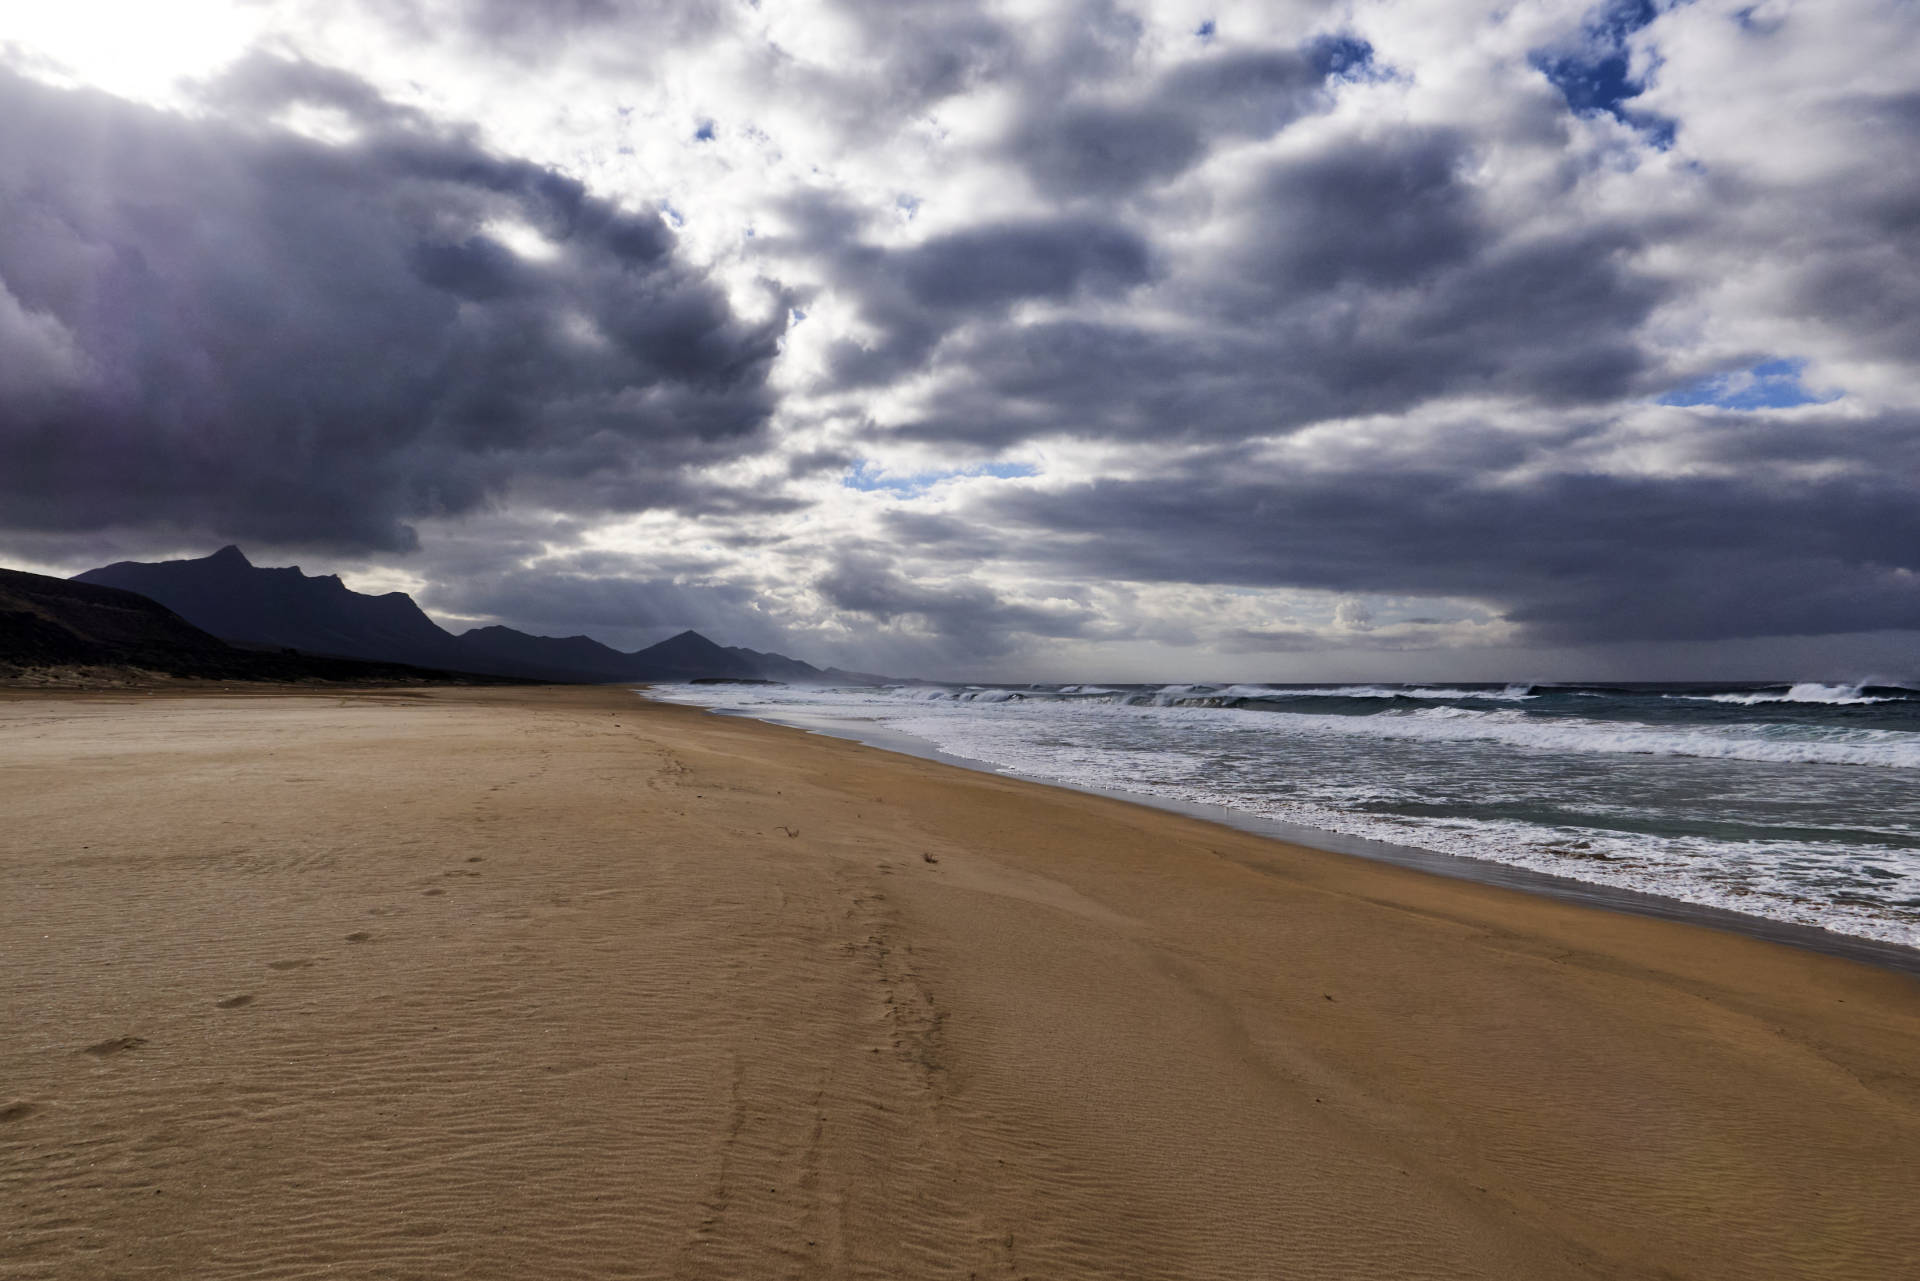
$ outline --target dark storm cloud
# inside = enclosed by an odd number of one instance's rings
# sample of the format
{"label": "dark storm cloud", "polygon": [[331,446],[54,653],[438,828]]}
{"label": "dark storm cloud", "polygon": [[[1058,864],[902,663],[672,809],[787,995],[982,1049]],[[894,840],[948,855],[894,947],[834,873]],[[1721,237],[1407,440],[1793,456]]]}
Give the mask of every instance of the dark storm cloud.
{"label": "dark storm cloud", "polygon": [[[1377,131],[1268,164],[1225,215],[1236,239],[1183,270],[1157,266],[1167,256],[1135,229],[1101,231],[1060,221],[1025,245],[1002,229],[954,233],[904,253],[851,257],[842,277],[883,337],[844,349],[837,373],[848,387],[931,368],[952,375],[934,413],[893,427],[902,437],[991,448],[1048,436],[1244,439],[1342,417],[1403,412],[1439,396],[1481,394],[1523,397],[1551,406],[1598,404],[1629,394],[1663,391],[1638,330],[1672,287],[1634,264],[1645,233],[1608,221],[1524,238],[1511,236],[1465,174],[1474,159],[1469,142],[1455,131],[1405,127]],[[981,300],[1150,286],[1158,312],[1150,326],[1119,316],[959,326],[939,290],[900,288],[901,264],[951,280]],[[1045,270],[1032,266],[1043,252],[1055,259]]]}
{"label": "dark storm cloud", "polygon": [[1184,171],[1202,152],[1202,139],[1197,128],[1187,120],[1149,106],[1110,107],[1078,106],[1037,118],[1016,139],[1012,150],[1040,189],[1051,195],[1106,197],[1123,195],[1149,182],[1166,180]]}
{"label": "dark storm cloud", "polygon": [[1102,630],[1094,610],[1070,603],[1039,606],[1008,601],[988,586],[962,577],[936,582],[908,578],[876,549],[851,549],[839,553],[832,568],[815,580],[813,586],[835,609],[862,616],[881,624],[910,623],[931,634],[941,648],[954,657],[992,657],[1015,647],[1017,637],[1086,638]]}
{"label": "dark storm cloud", "polygon": [[1646,237],[1637,229],[1596,219],[1574,230],[1514,237],[1463,173],[1475,158],[1466,138],[1448,129],[1397,129],[1277,163],[1263,174],[1236,215],[1242,234],[1190,301],[1199,317],[1261,323],[1277,359],[1301,373],[1319,394],[1281,410],[1280,422],[1404,409],[1431,397],[1472,389],[1539,397],[1551,403],[1591,402],[1626,394],[1645,363],[1636,331],[1671,287],[1631,261]]}
{"label": "dark storm cloud", "polygon": [[[1151,251],[1137,231],[1106,219],[1072,216],[986,224],[931,238],[913,247],[893,250],[859,240],[857,221],[840,209],[810,206],[796,211],[805,231],[795,246],[826,254],[837,285],[858,297],[864,314],[880,328],[883,338],[871,344],[839,343],[835,353],[835,377],[847,387],[884,382],[916,369],[948,334],[967,322],[1000,315],[1017,302],[1034,299],[1062,302],[1078,298],[1115,297],[1148,280],[1152,273]],[[818,238],[828,240],[828,247],[817,251]]]}
{"label": "dark storm cloud", "polygon": [[1348,69],[1348,62],[1331,52],[1338,42],[1317,41],[1301,49],[1250,49],[1225,52],[1184,64],[1167,73],[1138,101],[1036,102],[1008,144],[1009,152],[1040,190],[1054,197],[1111,199],[1179,176],[1222,140],[1271,136],[1303,115],[1331,101],[1322,90],[1329,77]]}
{"label": "dark storm cloud", "polygon": [[[1030,103],[1027,117],[1006,140],[1005,149],[1043,192],[1060,202],[1060,213],[951,231],[907,249],[889,250],[867,243],[863,214],[829,196],[811,192],[786,206],[794,234],[767,242],[769,251],[829,266],[832,285],[854,297],[879,339],[840,345],[834,375],[845,388],[868,387],[919,370],[954,331],[1018,300],[1115,296],[1154,279],[1156,251],[1141,230],[1107,213],[1077,213],[1084,197],[1104,202],[1181,174],[1220,141],[1270,136],[1306,114],[1330,106],[1329,84],[1367,58],[1365,45],[1322,37],[1298,48],[1223,50],[1174,67],[1133,98],[1060,102],[1057,86],[1100,82],[1124,68],[1140,32],[1138,22],[1113,5],[1090,5],[1084,31],[1020,70]],[[1470,195],[1454,175],[1462,144],[1442,131],[1408,132],[1276,171],[1244,215],[1270,247],[1272,223],[1291,219],[1303,245],[1297,254],[1251,248],[1248,262],[1227,263],[1237,290],[1250,270],[1267,293],[1294,289],[1297,278],[1365,272],[1370,253],[1395,272],[1442,264],[1463,256],[1474,235]]]}
{"label": "dark storm cloud", "polygon": [[[220,89],[263,113],[298,101],[342,111],[362,133],[357,142],[329,147],[271,127],[247,129],[151,111],[91,93],[53,90],[0,74],[0,190],[8,231],[0,240],[0,337],[13,372],[0,380],[0,492],[8,525],[51,531],[142,524],[245,540],[398,549],[411,545],[414,519],[474,511],[513,489],[605,509],[702,508],[708,497],[684,469],[739,452],[762,428],[773,402],[763,383],[783,324],[735,317],[720,290],[677,260],[671,237],[652,216],[624,212],[550,169],[500,156],[385,105],[350,77],[297,63],[254,61]],[[547,254],[519,257],[492,230],[504,222],[547,238]],[[715,494],[722,507],[753,500]]]}
{"label": "dark storm cloud", "polygon": [[1155,99],[1173,109],[1184,110],[1205,123],[1211,132],[1225,137],[1269,137],[1311,110],[1331,104],[1324,91],[1328,78],[1348,73],[1371,56],[1365,44],[1336,38],[1323,38],[1296,49],[1242,49],[1225,51],[1179,66],[1162,77],[1154,92]]}
{"label": "dark storm cloud", "polygon": [[[1878,208],[1853,227],[1830,224],[1824,229],[1829,251],[1809,258],[1792,269],[1792,301],[1805,312],[1857,336],[1856,349],[1863,355],[1907,363],[1920,354],[1920,309],[1914,302],[1920,295],[1920,211],[1910,215],[1914,221],[1904,226],[1878,225]],[[1920,149],[1920,131],[1916,131],[1912,145]]]}
{"label": "dark storm cloud", "polygon": [[1464,140],[1447,130],[1405,129],[1358,144],[1285,160],[1268,168],[1247,211],[1258,230],[1229,257],[1229,262],[1276,301],[1349,283],[1376,288],[1405,288],[1472,257],[1492,236],[1475,206],[1474,192],[1457,174],[1467,158]]}
{"label": "dark storm cloud", "polygon": [[890,263],[914,301],[938,310],[994,308],[1029,297],[1063,300],[1078,292],[1111,293],[1147,279],[1149,250],[1137,234],[1109,223],[1076,218],[972,228],[936,238],[891,257]]}
{"label": "dark storm cloud", "polygon": [[1284,432],[1329,419],[1407,411],[1439,396],[1480,393],[1521,396],[1550,405],[1597,404],[1636,390],[1656,390],[1647,380],[1651,359],[1633,334],[1665,292],[1663,286],[1628,267],[1615,236],[1600,233],[1490,251],[1480,259],[1448,269],[1409,294],[1363,293],[1319,299],[1300,294],[1281,297],[1250,277],[1222,282],[1189,329],[1073,319],[969,331],[939,350],[936,365],[965,373],[941,396],[937,412],[896,425],[894,433],[912,439],[994,448],[1058,435],[1147,441],[1181,437],[1225,441]]}
{"label": "dark storm cloud", "polygon": [[[1886,471],[1787,484],[1756,467],[1751,476],[1672,477],[1563,474],[1507,484],[1476,468],[1442,467],[1288,473],[1236,464],[1230,455],[1148,480],[1099,482],[1062,491],[1009,490],[986,503],[974,518],[1000,531],[1001,551],[1043,549],[1046,570],[1100,578],[1468,598],[1491,602],[1536,642],[1567,643],[1602,640],[1710,640],[1745,635],[1813,635],[1920,626],[1920,517],[1909,482],[1916,422],[1882,423],[1881,435],[1909,442]],[[1796,446],[1775,439],[1771,452],[1809,457],[1837,423],[1805,421]]]}
{"label": "dark storm cloud", "polygon": [[943,561],[970,560],[984,564],[1004,555],[1007,550],[1006,542],[992,529],[977,522],[953,515],[922,512],[907,508],[887,512],[882,518],[883,530],[896,540],[897,546],[934,549]]}

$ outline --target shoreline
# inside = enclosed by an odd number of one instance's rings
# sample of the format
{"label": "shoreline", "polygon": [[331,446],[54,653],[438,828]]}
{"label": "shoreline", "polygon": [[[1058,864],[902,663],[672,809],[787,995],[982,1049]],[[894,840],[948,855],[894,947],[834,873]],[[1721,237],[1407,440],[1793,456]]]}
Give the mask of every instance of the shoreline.
{"label": "shoreline", "polygon": [[969,770],[1180,814],[1292,845],[1381,862],[1445,877],[1536,894],[1556,900],[1651,918],[1701,925],[1920,977],[1920,948],[1737,911],[1483,859],[1476,859],[1269,819],[1225,806],[1186,801],[1118,788],[1096,788],[1000,767],[988,761],[955,755],[918,736],[868,722],[783,711],[777,714],[650,700],[787,727]]}
{"label": "shoreline", "polygon": [[369,1275],[728,1277],[995,1276],[1194,1278],[1849,1278],[1899,1275],[1920,1249],[1920,984],[1907,974],[1683,922],[1645,918],[1292,844],[1159,809],[638,697],[625,686],[511,689],[160,693],[0,698],[0,946],[12,981],[0,989],[0,1278],[237,1278]]}

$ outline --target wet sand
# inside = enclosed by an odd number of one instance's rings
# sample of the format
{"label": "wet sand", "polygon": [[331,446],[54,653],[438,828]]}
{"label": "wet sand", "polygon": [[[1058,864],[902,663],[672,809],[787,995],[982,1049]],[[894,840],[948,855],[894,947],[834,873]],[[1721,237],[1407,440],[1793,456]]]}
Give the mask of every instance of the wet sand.
{"label": "wet sand", "polygon": [[591,688],[257,695],[18,695],[0,708],[0,1277],[1900,1277],[1920,1252],[1920,984],[1912,976],[1683,923],[1623,915],[1294,846],[1176,815]]}

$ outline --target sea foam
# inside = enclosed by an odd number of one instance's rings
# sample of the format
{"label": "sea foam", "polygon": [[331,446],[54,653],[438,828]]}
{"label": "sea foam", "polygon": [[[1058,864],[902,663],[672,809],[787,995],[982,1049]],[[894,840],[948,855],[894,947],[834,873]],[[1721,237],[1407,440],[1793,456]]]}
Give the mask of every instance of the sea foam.
{"label": "sea foam", "polygon": [[1747,706],[1774,703],[1793,703],[1839,705],[1859,705],[1905,701],[1902,695],[1869,695],[1863,692],[1868,687],[1866,682],[1851,684],[1828,684],[1804,681],[1780,692],[1723,693],[1706,695],[1675,695],[1670,697]]}

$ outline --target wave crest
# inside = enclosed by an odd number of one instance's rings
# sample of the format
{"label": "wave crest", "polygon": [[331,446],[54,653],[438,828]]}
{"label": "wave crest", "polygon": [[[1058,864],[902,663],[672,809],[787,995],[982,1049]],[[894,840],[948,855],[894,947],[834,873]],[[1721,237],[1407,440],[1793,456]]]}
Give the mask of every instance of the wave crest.
{"label": "wave crest", "polygon": [[1703,701],[1746,706],[1777,703],[1840,705],[1858,705],[1905,701],[1905,695],[1867,694],[1868,688],[1882,688],[1863,681],[1852,684],[1832,684],[1816,682],[1798,683],[1781,692],[1765,691],[1738,694],[1730,693],[1707,695],[1678,695],[1668,696],[1691,701]]}

